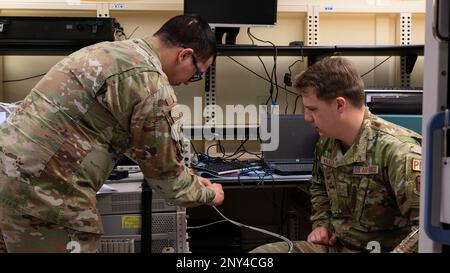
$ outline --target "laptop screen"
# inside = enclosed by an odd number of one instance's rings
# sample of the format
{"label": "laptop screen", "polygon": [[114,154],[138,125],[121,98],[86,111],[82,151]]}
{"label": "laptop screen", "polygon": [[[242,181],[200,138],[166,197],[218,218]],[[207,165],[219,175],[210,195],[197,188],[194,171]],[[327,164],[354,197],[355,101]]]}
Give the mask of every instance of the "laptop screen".
{"label": "laptop screen", "polygon": [[[289,163],[309,161],[313,162],[315,145],[319,137],[319,136],[315,129],[304,119],[304,115],[279,115],[279,144],[277,149],[273,151],[263,151],[264,162],[272,162]],[[268,123],[269,131],[271,131],[270,124],[270,116],[269,116]]]}

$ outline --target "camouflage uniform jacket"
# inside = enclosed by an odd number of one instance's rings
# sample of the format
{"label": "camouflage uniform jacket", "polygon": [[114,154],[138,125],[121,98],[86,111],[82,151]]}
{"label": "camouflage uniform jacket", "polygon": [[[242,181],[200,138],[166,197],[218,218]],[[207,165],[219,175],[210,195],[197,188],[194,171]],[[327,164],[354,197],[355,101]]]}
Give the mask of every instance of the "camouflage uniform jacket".
{"label": "camouflage uniform jacket", "polygon": [[98,233],[103,232],[96,205],[96,194],[121,156],[126,153],[138,163],[151,187],[163,193],[167,199],[184,206],[194,206],[210,202],[214,199],[214,191],[205,187],[188,170],[184,164],[180,139],[181,130],[178,125],[181,120],[181,114],[178,110],[176,97],[161,66],[160,57],[149,38],[100,43],[77,51],[55,65],[32,90],[19,107],[0,128],[0,199],[3,205],[7,205],[27,214],[80,231]]}
{"label": "camouflage uniform jacket", "polygon": [[314,228],[321,226],[325,227],[336,234],[342,244],[351,249],[364,251],[368,242],[373,241],[380,243],[381,251],[390,251],[398,244],[411,232],[411,228],[418,226],[421,150],[421,136],[412,131],[383,120],[377,117],[366,110],[364,120],[357,139],[353,145],[343,154],[339,142],[333,138],[321,137],[317,143],[314,167],[310,190],[313,210],[311,218]]}

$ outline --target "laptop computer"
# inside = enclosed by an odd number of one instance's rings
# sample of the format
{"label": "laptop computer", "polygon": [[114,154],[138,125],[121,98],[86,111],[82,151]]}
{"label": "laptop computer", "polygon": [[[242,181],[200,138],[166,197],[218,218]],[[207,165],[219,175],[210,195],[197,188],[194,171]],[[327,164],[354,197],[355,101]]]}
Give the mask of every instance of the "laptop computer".
{"label": "laptop computer", "polygon": [[[265,165],[274,171],[274,173],[281,175],[293,175],[310,174],[312,171],[314,156],[315,145],[319,137],[319,135],[313,127],[304,119],[304,115],[279,115],[279,144],[277,149],[273,151],[262,151]],[[270,124],[270,115],[268,121],[269,132],[271,131]]]}

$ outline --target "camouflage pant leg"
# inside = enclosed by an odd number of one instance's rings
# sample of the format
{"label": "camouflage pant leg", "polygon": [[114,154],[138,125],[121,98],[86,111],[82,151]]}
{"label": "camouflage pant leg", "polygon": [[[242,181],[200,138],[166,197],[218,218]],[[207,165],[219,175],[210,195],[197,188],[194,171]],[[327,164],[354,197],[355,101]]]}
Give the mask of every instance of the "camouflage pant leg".
{"label": "camouflage pant leg", "polygon": [[6,248],[7,252],[44,253],[57,253],[80,252],[98,252],[100,245],[100,234],[86,233],[66,228],[62,226],[44,221],[29,215],[22,215],[13,209],[6,207],[0,205],[0,227]]}
{"label": "camouflage pant leg", "polygon": [[[334,246],[326,246],[318,244],[315,244],[304,241],[293,241],[293,248],[292,253],[344,253],[355,252],[344,247]],[[289,247],[286,242],[277,242],[263,245],[254,249],[249,253],[288,253]]]}
{"label": "camouflage pant leg", "polygon": [[0,229],[0,253],[7,253],[6,245],[3,238],[3,234],[1,230],[1,227]]}

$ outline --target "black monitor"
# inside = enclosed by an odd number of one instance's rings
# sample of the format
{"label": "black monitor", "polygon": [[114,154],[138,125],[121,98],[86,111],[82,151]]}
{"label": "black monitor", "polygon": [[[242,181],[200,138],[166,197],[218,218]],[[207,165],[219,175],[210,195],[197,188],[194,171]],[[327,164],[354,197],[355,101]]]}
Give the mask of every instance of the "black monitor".
{"label": "black monitor", "polygon": [[277,21],[277,0],[184,0],[184,14],[198,14],[207,21],[210,25],[216,29],[216,34],[219,33],[220,37],[216,36],[218,39],[218,43],[221,43],[221,32],[224,32],[235,37],[227,37],[227,43],[234,43],[235,39],[240,27],[267,27],[276,25]]}

